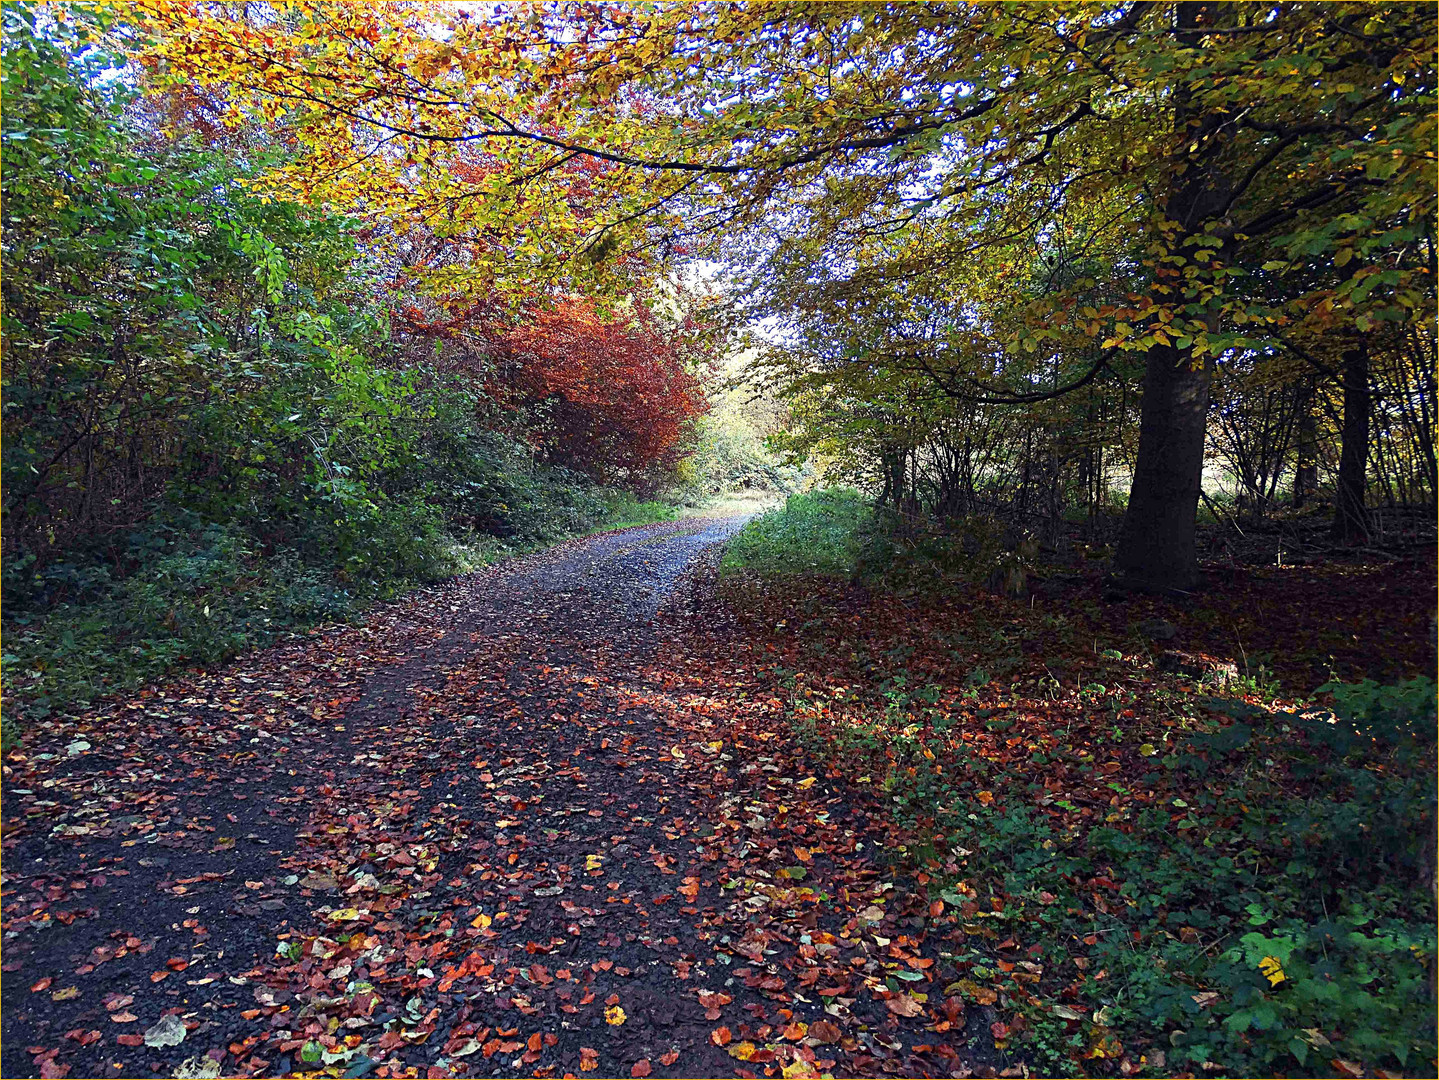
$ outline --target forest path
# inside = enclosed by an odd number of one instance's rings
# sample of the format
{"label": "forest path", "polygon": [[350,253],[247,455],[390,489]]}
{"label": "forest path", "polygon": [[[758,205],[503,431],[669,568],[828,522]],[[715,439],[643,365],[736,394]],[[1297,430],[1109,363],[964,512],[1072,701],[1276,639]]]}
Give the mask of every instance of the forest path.
{"label": "forest path", "polygon": [[183,1063],[224,1075],[542,1075],[655,1076],[969,1074],[942,1015],[922,1008],[932,976],[923,901],[885,881],[870,820],[827,789],[780,740],[736,747],[715,698],[669,666],[688,620],[711,617],[701,568],[743,518],[648,526],[579,540],[417,593],[353,627],[336,627],[114,705],[63,730],[37,731],[5,766],[3,1062],[5,1076],[172,1076]]}

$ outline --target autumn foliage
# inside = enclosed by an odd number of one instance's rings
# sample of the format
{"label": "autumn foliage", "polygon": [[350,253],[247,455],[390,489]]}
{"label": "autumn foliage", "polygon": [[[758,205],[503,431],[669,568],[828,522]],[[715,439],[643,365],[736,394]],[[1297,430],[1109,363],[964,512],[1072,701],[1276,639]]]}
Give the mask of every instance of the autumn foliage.
{"label": "autumn foliage", "polygon": [[567,463],[590,462],[603,473],[619,470],[634,474],[675,464],[690,424],[706,409],[704,394],[687,355],[697,343],[691,334],[666,334],[652,313],[639,304],[623,316],[606,319],[591,300],[570,298],[515,327],[504,339],[516,368],[515,389],[533,401],[551,405],[542,435],[552,455]]}
{"label": "autumn foliage", "polygon": [[469,305],[456,314],[426,317],[416,305],[407,305],[400,313],[405,330],[417,337],[450,344],[458,363],[484,384],[489,399],[499,401],[512,419],[524,416],[524,434],[548,459],[610,481],[660,477],[674,466],[683,452],[694,421],[709,408],[701,380],[713,360],[714,332],[698,305],[685,304],[679,316],[657,313],[658,304],[633,299],[609,312],[592,299],[570,295],[552,304],[530,303],[517,315],[489,305]]}

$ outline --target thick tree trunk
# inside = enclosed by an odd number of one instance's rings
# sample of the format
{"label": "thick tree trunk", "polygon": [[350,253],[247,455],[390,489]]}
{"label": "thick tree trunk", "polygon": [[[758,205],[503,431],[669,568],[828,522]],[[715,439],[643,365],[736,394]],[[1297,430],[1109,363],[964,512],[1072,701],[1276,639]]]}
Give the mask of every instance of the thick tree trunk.
{"label": "thick tree trunk", "polygon": [[1140,437],[1135,472],[1116,557],[1117,568],[1129,584],[1149,590],[1190,589],[1197,581],[1195,521],[1199,498],[1212,367],[1208,360],[1193,365],[1189,351],[1155,344],[1148,353],[1141,409]]}
{"label": "thick tree trunk", "polygon": [[1372,401],[1369,389],[1369,360],[1367,344],[1360,340],[1343,354],[1343,415],[1340,462],[1336,496],[1335,516],[1331,532],[1333,538],[1345,544],[1362,545],[1369,540],[1369,522],[1365,502],[1365,487]]}
{"label": "thick tree trunk", "polygon": [[[1127,585],[1148,590],[1189,589],[1198,581],[1195,528],[1206,435],[1207,412],[1213,371],[1212,360],[1171,344],[1155,344],[1148,349],[1141,413],[1140,437],[1131,492],[1116,554],[1116,566]],[[1220,120],[1196,111],[1189,87],[1181,82],[1174,91],[1174,164],[1163,210],[1170,221],[1170,249],[1195,260],[1206,257],[1204,248],[1185,242],[1203,232],[1206,221],[1224,205],[1227,183],[1214,165],[1219,143],[1210,137]],[[1176,6],[1176,39],[1191,49],[1200,46],[1200,26],[1212,22],[1211,3],[1182,3]],[[1155,298],[1162,304],[1173,304],[1171,286],[1160,287]]]}

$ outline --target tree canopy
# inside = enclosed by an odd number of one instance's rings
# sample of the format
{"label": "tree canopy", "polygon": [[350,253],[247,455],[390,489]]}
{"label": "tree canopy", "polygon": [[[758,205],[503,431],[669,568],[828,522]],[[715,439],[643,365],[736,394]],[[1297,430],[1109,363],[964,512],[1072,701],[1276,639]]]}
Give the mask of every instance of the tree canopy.
{"label": "tree canopy", "polygon": [[700,254],[734,268],[748,312],[789,324],[804,343],[779,365],[780,384],[845,386],[918,376],[954,400],[1025,403],[1080,388],[1146,356],[1149,386],[1136,467],[1137,512],[1162,531],[1128,535],[1119,558],[1140,582],[1193,578],[1192,529],[1210,378],[1223,357],[1290,348],[1337,357],[1346,336],[1422,319],[1433,299],[1435,27],[1424,11],[1409,5],[1137,3],[972,6],[938,4],[522,5],[495,19],[447,6],[294,4],[248,19],[222,7],[149,6],[143,24],[156,79],[223,90],[226,123],[273,126],[297,152],[258,181],[262,191],[383,221],[396,243],[423,226],[467,252],[435,274],[436,287],[521,298],[538,287],[614,293]]}

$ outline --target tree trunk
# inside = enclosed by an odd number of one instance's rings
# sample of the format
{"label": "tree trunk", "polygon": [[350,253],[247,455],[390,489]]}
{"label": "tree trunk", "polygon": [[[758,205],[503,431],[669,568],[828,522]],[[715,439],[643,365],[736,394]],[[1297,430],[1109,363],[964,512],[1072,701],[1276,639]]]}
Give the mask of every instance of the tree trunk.
{"label": "tree trunk", "polygon": [[[1141,408],[1140,437],[1132,486],[1116,554],[1116,565],[1127,585],[1148,590],[1189,589],[1198,581],[1195,531],[1213,364],[1209,356],[1196,357],[1191,349],[1157,343],[1149,347]],[[1174,154],[1164,212],[1171,226],[1169,249],[1198,261],[1206,249],[1185,242],[1204,233],[1205,222],[1225,205],[1227,184],[1214,165],[1219,141],[1210,136],[1223,120],[1196,112],[1189,86],[1181,82],[1174,90]],[[1180,3],[1176,10],[1176,38],[1185,47],[1199,47],[1202,25],[1214,21],[1211,3]],[[1174,304],[1171,286],[1158,286],[1155,300],[1164,305]]]}
{"label": "tree trunk", "polygon": [[1198,577],[1195,536],[1196,511],[1199,499],[1210,385],[1213,367],[1206,357],[1196,368],[1189,351],[1155,344],[1148,353],[1141,409],[1140,437],[1135,471],[1115,563],[1128,584],[1149,590],[1192,589]]}
{"label": "tree trunk", "polygon": [[1356,546],[1368,543],[1369,523],[1365,502],[1365,487],[1372,401],[1369,389],[1369,358],[1367,344],[1361,340],[1343,353],[1343,420],[1341,432],[1341,449],[1334,522],[1331,531],[1332,537],[1339,542]]}

